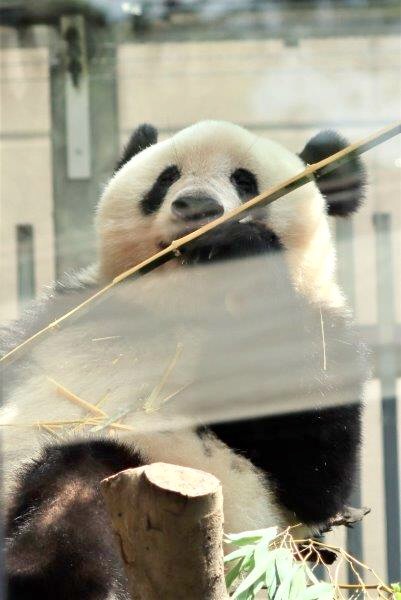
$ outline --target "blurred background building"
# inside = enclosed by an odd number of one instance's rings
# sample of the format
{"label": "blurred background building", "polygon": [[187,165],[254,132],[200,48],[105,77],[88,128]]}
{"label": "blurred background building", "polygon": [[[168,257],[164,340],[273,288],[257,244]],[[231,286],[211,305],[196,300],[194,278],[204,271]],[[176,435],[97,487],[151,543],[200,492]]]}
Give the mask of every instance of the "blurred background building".
{"label": "blurred background building", "polygon": [[[12,0],[0,2],[1,28],[1,218],[0,308],[2,320],[17,317],[23,305],[63,272],[89,264],[94,256],[93,212],[101,190],[111,173],[119,150],[136,124],[146,121],[156,125],[164,137],[198,120],[210,118],[230,120],[277,140],[297,152],[318,129],[334,128],[353,141],[400,118],[400,6],[397,0],[133,0],[129,1],[111,0]],[[333,541],[344,545],[388,579],[400,578],[400,505],[399,482],[400,448],[396,432],[401,430],[401,156],[399,139],[394,139],[365,155],[369,179],[367,204],[352,220],[333,223],[339,246],[339,276],[354,309],[362,334],[373,347],[374,371],[368,390],[361,482],[355,500],[373,508],[362,527],[336,533]]]}

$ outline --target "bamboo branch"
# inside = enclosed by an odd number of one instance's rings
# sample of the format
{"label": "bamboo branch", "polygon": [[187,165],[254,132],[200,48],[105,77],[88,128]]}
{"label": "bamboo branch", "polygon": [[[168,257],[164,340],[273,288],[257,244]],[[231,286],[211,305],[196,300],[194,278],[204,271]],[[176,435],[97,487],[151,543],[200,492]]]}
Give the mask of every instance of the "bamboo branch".
{"label": "bamboo branch", "polygon": [[52,378],[48,376],[47,380],[55,386],[58,394],[64,397],[75,404],[85,409],[91,413],[99,417],[105,417],[108,415],[106,413],[95,405],[89,402],[78,396],[72,392],[64,386],[56,381]]}
{"label": "bamboo branch", "polygon": [[195,231],[174,241],[166,248],[117,276],[108,284],[81,303],[33,335],[0,358],[0,362],[10,358],[27,345],[48,331],[55,329],[63,322],[102,296],[117,284],[130,277],[138,277],[151,271],[159,266],[180,255],[180,249],[190,242],[219,226],[233,219],[244,216],[257,207],[264,207],[313,180],[334,170],[348,160],[367,151],[401,133],[401,122],[398,122],[348,146],[336,153],[317,163],[310,165],[300,173],[279,184],[272,187],[227,213],[201,227]]}

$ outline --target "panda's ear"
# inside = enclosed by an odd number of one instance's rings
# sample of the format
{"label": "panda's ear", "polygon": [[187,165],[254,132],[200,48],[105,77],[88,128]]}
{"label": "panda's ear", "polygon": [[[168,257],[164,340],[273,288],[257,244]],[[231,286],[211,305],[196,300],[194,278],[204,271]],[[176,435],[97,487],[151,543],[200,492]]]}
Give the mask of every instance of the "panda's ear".
{"label": "panda's ear", "polygon": [[[358,156],[353,155],[350,159],[341,164],[331,172],[323,175],[316,179],[316,183],[326,201],[328,214],[334,216],[348,216],[357,210],[363,201],[366,178],[363,165]],[[320,161],[348,146],[348,141],[336,132],[332,131],[324,131],[319,133],[310,140],[299,155],[306,164],[312,164]]]}
{"label": "panda's ear", "polygon": [[122,155],[117,163],[114,170],[117,171],[134,156],[146,148],[156,143],[158,138],[158,131],[154,126],[145,123],[137,127],[133,132],[123,151]]}

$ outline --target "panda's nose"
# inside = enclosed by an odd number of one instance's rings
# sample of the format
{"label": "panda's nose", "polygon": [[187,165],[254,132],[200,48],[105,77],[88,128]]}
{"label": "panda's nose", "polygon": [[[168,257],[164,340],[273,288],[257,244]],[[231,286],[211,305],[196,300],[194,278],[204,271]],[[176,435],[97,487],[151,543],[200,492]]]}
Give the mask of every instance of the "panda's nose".
{"label": "panda's nose", "polygon": [[177,198],[172,204],[171,209],[174,216],[186,221],[209,219],[222,215],[224,211],[223,206],[213,198],[205,195],[189,195]]}

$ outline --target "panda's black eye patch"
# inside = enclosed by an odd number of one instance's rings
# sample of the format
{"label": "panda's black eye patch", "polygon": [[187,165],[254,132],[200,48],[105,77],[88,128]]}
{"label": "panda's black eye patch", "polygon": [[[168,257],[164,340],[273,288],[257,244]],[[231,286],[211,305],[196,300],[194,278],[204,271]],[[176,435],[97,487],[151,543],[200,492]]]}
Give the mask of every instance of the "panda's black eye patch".
{"label": "panda's black eye patch", "polygon": [[178,167],[174,165],[167,167],[159,176],[157,181],[162,184],[166,185],[170,185],[179,179],[180,175],[180,173]]}
{"label": "panda's black eye patch", "polygon": [[244,198],[247,198],[258,195],[258,186],[256,178],[254,174],[247,169],[239,168],[234,171],[230,177],[230,180],[237,190],[240,196]]}
{"label": "panda's black eye patch", "polygon": [[170,165],[162,171],[149,191],[145,195],[141,202],[141,207],[142,211],[145,215],[149,215],[157,211],[160,207],[170,186],[178,180],[180,176],[180,171],[176,165]]}

